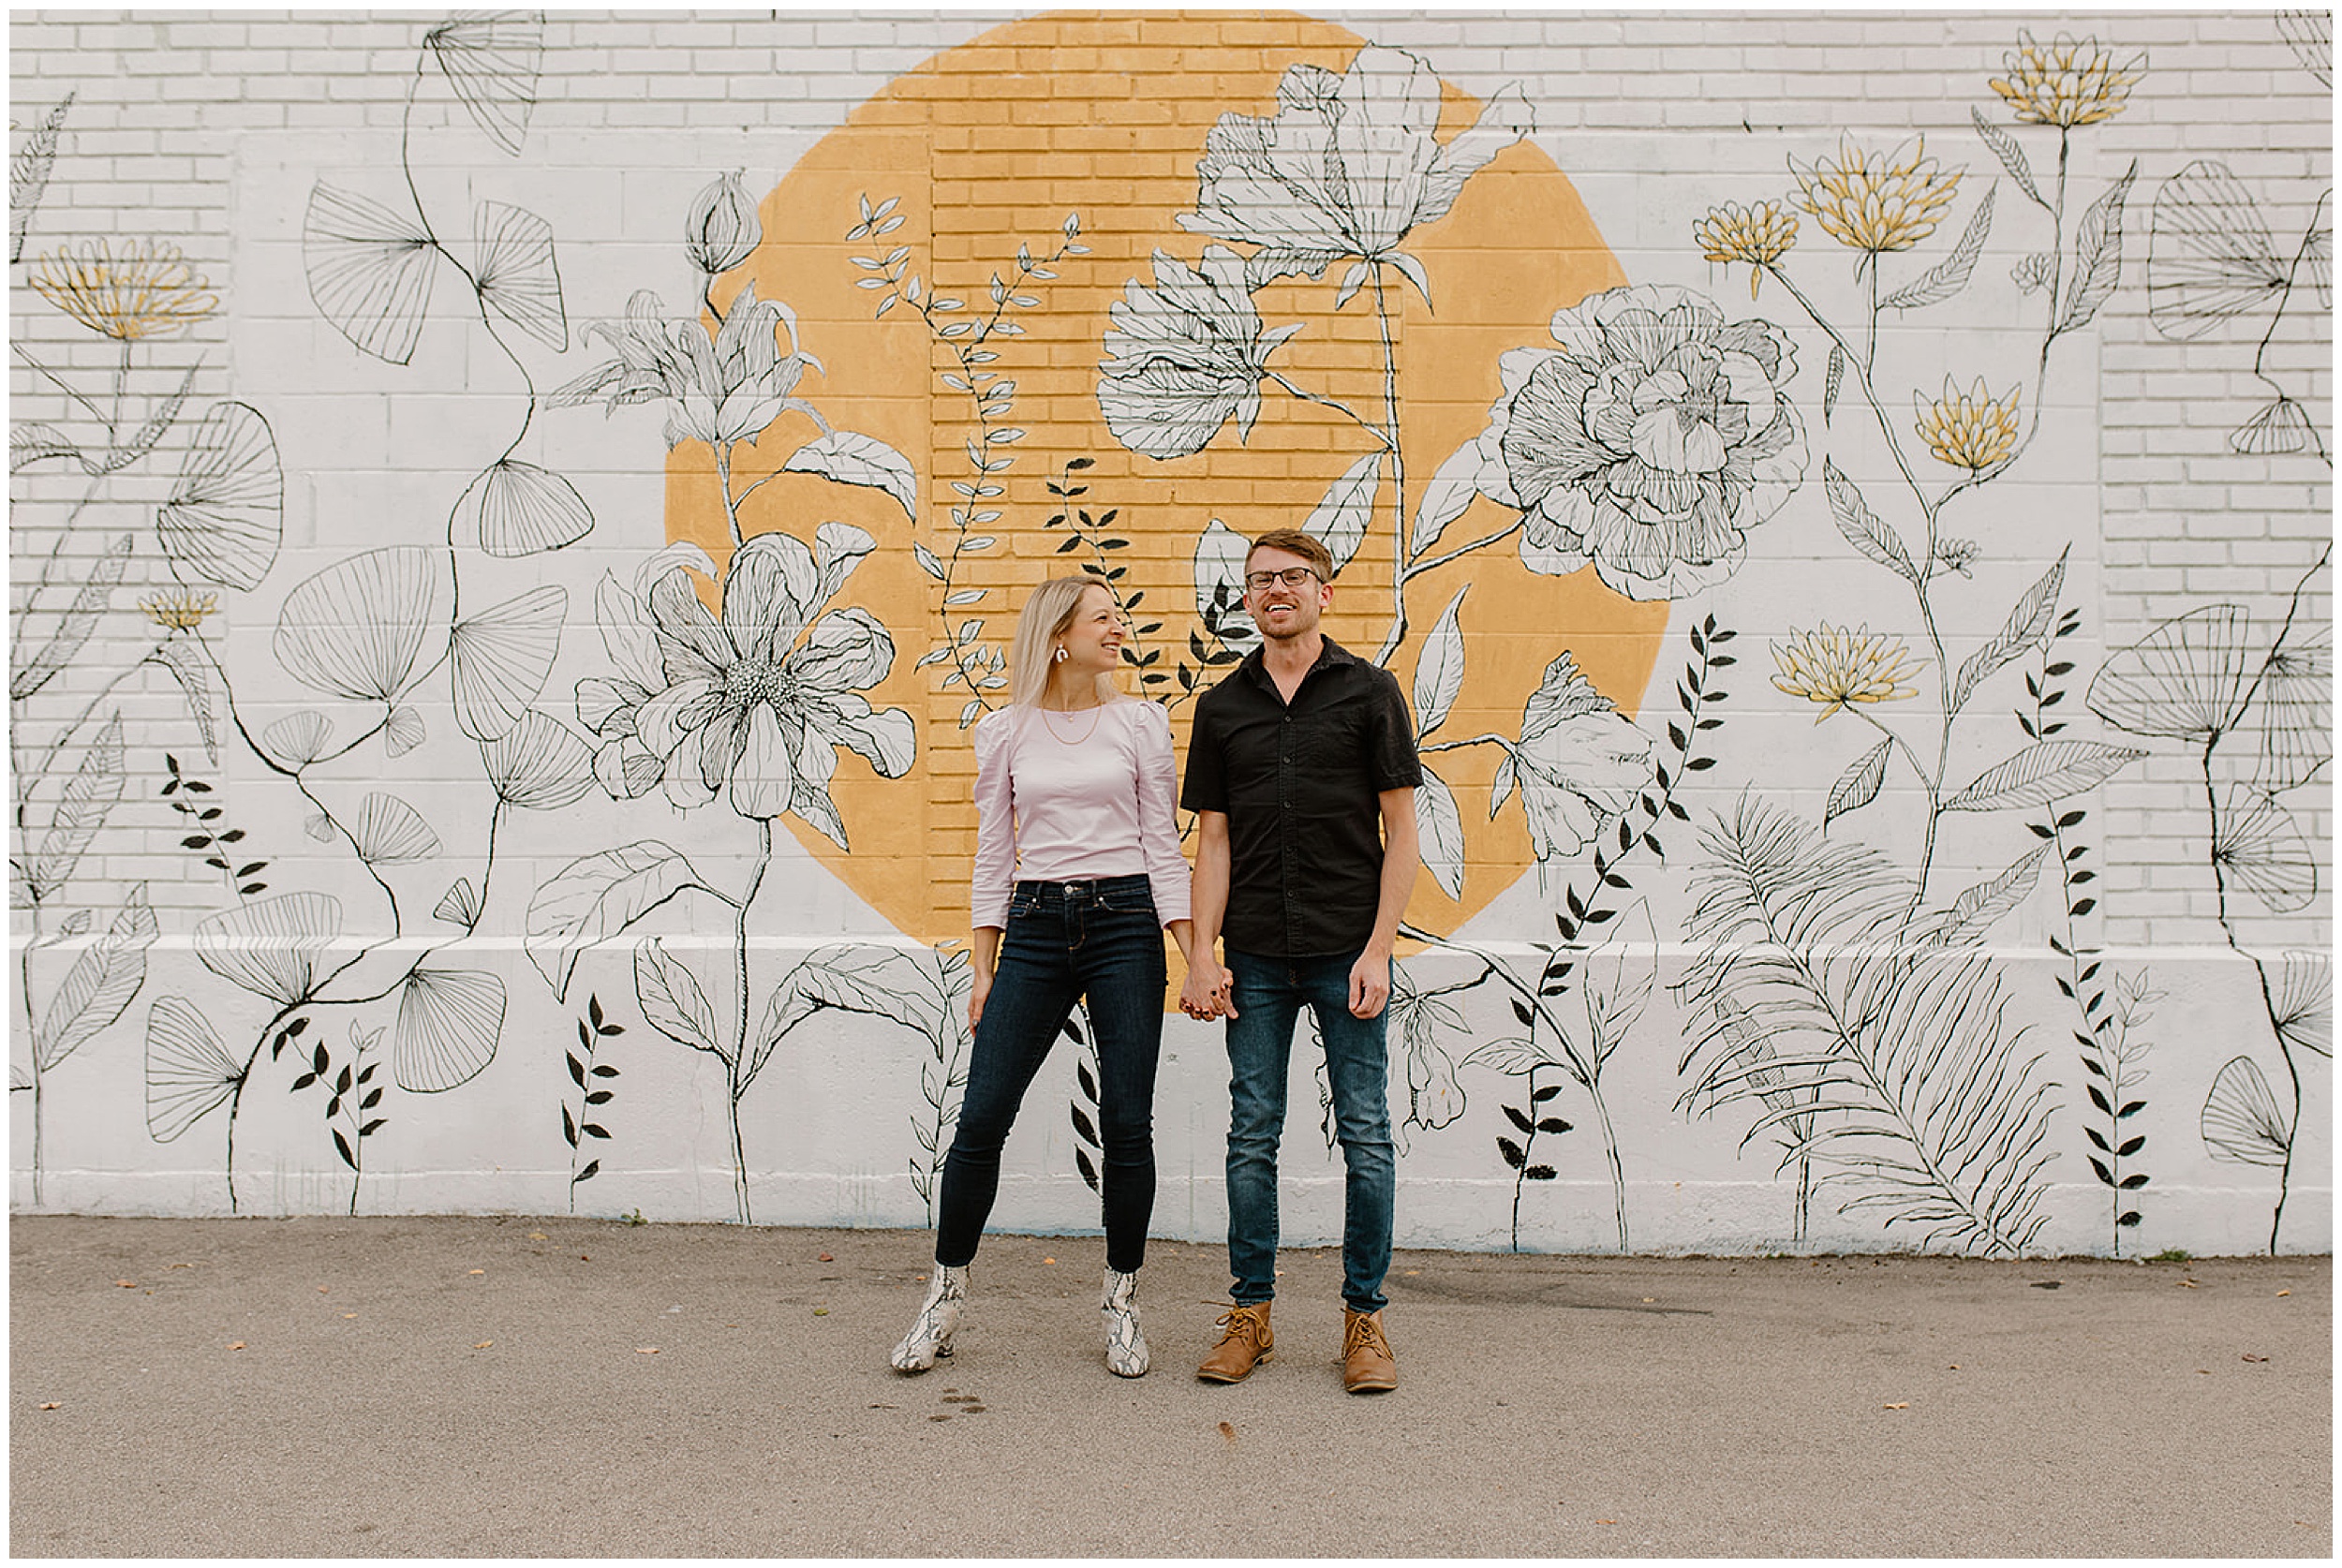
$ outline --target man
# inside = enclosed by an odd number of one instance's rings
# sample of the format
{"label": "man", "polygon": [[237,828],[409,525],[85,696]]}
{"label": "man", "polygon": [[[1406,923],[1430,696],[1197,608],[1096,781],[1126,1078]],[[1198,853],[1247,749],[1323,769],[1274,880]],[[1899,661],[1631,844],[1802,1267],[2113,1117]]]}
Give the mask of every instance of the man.
{"label": "man", "polygon": [[[1417,870],[1417,842],[1412,793],[1421,777],[1407,705],[1393,676],[1325,639],[1318,627],[1333,598],[1333,562],[1323,543],[1302,531],[1264,533],[1246,556],[1245,602],[1264,643],[1196,703],[1181,806],[1197,813],[1198,846],[1192,900],[1195,939],[1181,1007],[1196,1018],[1226,1017],[1232,1106],[1226,1164],[1233,1303],[1198,1376],[1221,1383],[1240,1381],[1273,1351],[1269,1319],[1279,1235],[1276,1154],[1286,1114],[1289,1058],[1299,1008],[1311,1007],[1323,1041],[1345,1175],[1343,1384],[1353,1393],[1393,1389],[1397,1372],[1381,1318],[1393,1235],[1394,1160],[1388,1115],[1385,1019],[1393,941]],[[1214,939],[1225,936],[1225,969],[1214,956]]]}

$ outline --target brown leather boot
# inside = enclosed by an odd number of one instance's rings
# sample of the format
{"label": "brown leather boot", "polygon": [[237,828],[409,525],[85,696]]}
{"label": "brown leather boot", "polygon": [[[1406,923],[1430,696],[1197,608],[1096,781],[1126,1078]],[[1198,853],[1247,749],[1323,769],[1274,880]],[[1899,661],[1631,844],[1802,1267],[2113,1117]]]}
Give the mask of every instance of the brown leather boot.
{"label": "brown leather boot", "polygon": [[1360,1313],[1344,1307],[1343,1383],[1346,1391],[1353,1394],[1394,1390],[1397,1381],[1395,1361],[1383,1328],[1381,1312]]}
{"label": "brown leather boot", "polygon": [[1245,1379],[1258,1363],[1272,1359],[1273,1339],[1269,1319],[1271,1303],[1266,1301],[1252,1305],[1232,1304],[1230,1310],[1216,1321],[1223,1336],[1198,1368],[1197,1377],[1202,1380],[1229,1384]]}

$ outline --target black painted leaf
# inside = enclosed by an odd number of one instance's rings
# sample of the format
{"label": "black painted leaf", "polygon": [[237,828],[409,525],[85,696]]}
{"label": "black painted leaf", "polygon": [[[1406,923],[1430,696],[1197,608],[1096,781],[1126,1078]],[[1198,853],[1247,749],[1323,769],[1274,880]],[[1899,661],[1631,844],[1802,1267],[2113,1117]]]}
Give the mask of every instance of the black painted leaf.
{"label": "black painted leaf", "polygon": [[2054,830],[2043,824],[2029,821],[2024,825],[2038,837],[2048,839],[2054,837]]}
{"label": "black painted leaf", "polygon": [[2109,1076],[2106,1069],[2096,1060],[2084,1058],[2084,1067],[2100,1076]]}
{"label": "black painted leaf", "polygon": [[587,1105],[596,1105],[605,1103],[615,1098],[613,1090],[596,1090],[588,1093],[584,1097],[584,1102]]}
{"label": "black painted leaf", "polygon": [[304,1015],[293,1018],[288,1025],[286,1033],[290,1036],[296,1037],[304,1032],[310,1023],[308,1017]]}
{"label": "black painted leaf", "polygon": [[337,1128],[333,1131],[333,1138],[337,1151],[346,1163],[353,1170],[358,1168],[356,1160],[346,1138]]}
{"label": "black painted leaf", "polygon": [[296,1078],[290,1086],[290,1092],[298,1092],[317,1082],[318,1076],[315,1072],[304,1072]]}
{"label": "black painted leaf", "polygon": [[2135,1173],[2125,1177],[2120,1184],[2121,1191],[2132,1191],[2146,1185],[2149,1179],[2145,1173]]}
{"label": "black painted leaf", "polygon": [[1093,1103],[1097,1102],[1100,1097],[1098,1088],[1086,1062],[1077,1062],[1077,1081],[1082,1094]]}
{"label": "black painted leaf", "polygon": [[569,1072],[574,1082],[583,1087],[586,1081],[586,1073],[584,1064],[574,1054],[569,1054],[566,1058]]}
{"label": "black painted leaf", "polygon": [[2084,820],[2086,813],[2082,809],[2072,809],[2062,814],[2056,820],[2056,826],[2061,829],[2068,829],[2076,826]]}
{"label": "black painted leaf", "polygon": [[1501,1107],[1508,1119],[1521,1132],[1526,1134],[1533,1134],[1535,1130],[1535,1124],[1519,1109],[1509,1105],[1505,1105]]}
{"label": "black painted leaf", "polygon": [[2114,1179],[2109,1167],[2095,1156],[2088,1156],[2089,1162],[2102,1183],[2111,1186],[2114,1186]]}
{"label": "black painted leaf", "polygon": [[1076,1167],[1086,1184],[1094,1191],[1100,1191],[1100,1183],[1096,1168],[1086,1149],[1076,1148],[1075,1153]]}
{"label": "black painted leaf", "polygon": [[361,1100],[360,1106],[361,1112],[371,1109],[383,1098],[384,1090],[378,1087],[371,1090]]}
{"label": "black painted leaf", "polygon": [[209,835],[196,835],[182,839],[182,847],[191,850],[201,850],[211,847],[213,840]]}
{"label": "black painted leaf", "polygon": [[1702,771],[1712,768],[1715,764],[1715,758],[1708,756],[1701,756],[1689,759],[1682,764],[1685,772]]}
{"label": "black painted leaf", "polygon": [[1512,1001],[1512,1007],[1518,1020],[1526,1028],[1533,1025],[1534,1011],[1528,1004],[1516,998]]}
{"label": "black painted leaf", "polygon": [[329,1121],[333,1120],[338,1114],[341,1104],[341,1096],[336,1094],[330,1097],[323,1113],[323,1117]]}
{"label": "black painted leaf", "polygon": [[599,1172],[599,1160],[591,1161],[572,1179],[572,1184],[589,1179]]}
{"label": "black painted leaf", "polygon": [[2078,918],[2086,914],[2095,907],[2097,900],[2093,897],[2085,897],[2076,902],[2070,909],[2069,913]]}
{"label": "black painted leaf", "polygon": [[2138,1152],[2143,1146],[2146,1140],[2142,1134],[2127,1140],[2115,1150],[2118,1157],[2127,1158]]}
{"label": "black painted leaf", "polygon": [[597,1028],[597,1033],[604,1038],[619,1035],[625,1032],[624,1027],[615,1024],[605,1024]]}
{"label": "black painted leaf", "polygon": [[1614,909],[1602,908],[1590,910],[1586,917],[1587,924],[1600,924],[1615,918],[1619,911]]}
{"label": "black painted leaf", "polygon": [[603,1064],[595,1066],[592,1070],[592,1076],[605,1078],[614,1078],[620,1075],[620,1070],[614,1066]]}
{"label": "black painted leaf", "polygon": [[2113,1108],[2111,1102],[2096,1084],[2086,1084],[2085,1088],[2093,1103],[2102,1112],[2112,1114]]}
{"label": "black painted leaf", "polygon": [[365,1065],[358,1074],[357,1081],[360,1085],[363,1085],[372,1077],[378,1067],[378,1063]]}
{"label": "black painted leaf", "polygon": [[1083,1034],[1078,1020],[1069,1015],[1062,1027],[1062,1031],[1065,1037],[1073,1041],[1077,1044],[1083,1043]]}
{"label": "black painted leaf", "polygon": [[1536,1126],[1538,1132],[1550,1134],[1562,1134],[1572,1131],[1572,1124],[1562,1118],[1555,1117],[1549,1117],[1538,1119]]}
{"label": "black painted leaf", "polygon": [[604,1013],[599,1003],[598,995],[589,994],[588,1019],[593,1027],[599,1029],[604,1021]]}
{"label": "black painted leaf", "polygon": [[1534,1089],[1531,1096],[1533,1103],[1541,1103],[1557,1096],[1562,1092],[1559,1085],[1549,1085]]}
{"label": "black painted leaf", "polygon": [[2084,1130],[2085,1135],[2098,1150],[2111,1152],[2110,1146],[2105,1136],[2095,1128],[2085,1126]]}
{"label": "black painted leaf", "polygon": [[338,1074],[335,1084],[335,1095],[346,1095],[349,1090],[353,1082],[353,1075],[349,1067],[346,1064]]}
{"label": "black painted leaf", "polygon": [[256,895],[265,890],[267,884],[258,880],[243,884],[237,889],[240,894],[247,896]]}
{"label": "black painted leaf", "polygon": [[2135,1100],[2125,1104],[2116,1114],[2118,1118],[2127,1118],[2144,1108],[2146,1102],[2142,1100]]}
{"label": "black painted leaf", "polygon": [[602,1125],[592,1123],[581,1123],[580,1132],[586,1136],[606,1140],[613,1136]]}
{"label": "black painted leaf", "polygon": [[2140,1224],[2142,1219],[2142,1213],[2137,1210],[2128,1210],[2118,1216],[2115,1222],[2119,1227],[2134,1227]]}
{"label": "black painted leaf", "polygon": [[290,1037],[287,1034],[281,1031],[273,1040],[271,1049],[272,1061],[280,1058],[283,1048]]}
{"label": "black painted leaf", "polygon": [[565,1102],[561,1107],[565,1139],[571,1146],[575,1147],[579,1141],[574,1118]]}
{"label": "black painted leaf", "polygon": [[362,1139],[372,1135],[387,1123],[385,1118],[376,1118],[365,1123],[359,1129],[359,1134]]}
{"label": "black painted leaf", "polygon": [[585,1020],[580,1020],[577,1025],[578,1038],[580,1048],[590,1054],[594,1047],[592,1035]]}
{"label": "black painted leaf", "polygon": [[1554,1167],[1543,1163],[1526,1167],[1521,1173],[1523,1179],[1533,1181],[1550,1181],[1556,1179],[1556,1172]]}
{"label": "black painted leaf", "polygon": [[1090,1118],[1083,1109],[1077,1105],[1070,1107],[1071,1119],[1077,1135],[1084,1143],[1093,1146],[1101,1146],[1101,1140]]}
{"label": "black painted leaf", "polygon": [[330,1056],[324,1044],[320,1043],[315,1047],[312,1059],[315,1073],[322,1077],[330,1069]]}
{"label": "black painted leaf", "polygon": [[1521,1147],[1509,1138],[1499,1136],[1497,1142],[1502,1156],[1507,1165],[1516,1170],[1520,1170],[1525,1164],[1525,1155]]}

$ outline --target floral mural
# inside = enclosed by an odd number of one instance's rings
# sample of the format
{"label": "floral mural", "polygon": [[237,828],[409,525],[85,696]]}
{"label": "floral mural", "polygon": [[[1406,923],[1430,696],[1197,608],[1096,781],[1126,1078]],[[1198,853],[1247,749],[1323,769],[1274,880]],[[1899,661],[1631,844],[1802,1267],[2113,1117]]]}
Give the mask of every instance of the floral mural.
{"label": "floral mural", "polygon": [[[1006,630],[1027,585],[1067,570],[1104,584],[1128,623],[1126,688],[1174,717],[1260,643],[1239,602],[1246,537],[1297,524],[1325,541],[1341,576],[1329,631],[1399,678],[1416,720],[1421,880],[1392,981],[1392,1096],[1425,1243],[1527,1248],[1914,1249],[1980,1255],[2320,1248],[2330,1179],[2330,864],[2312,800],[2331,771],[2330,555],[2270,565],[2282,591],[2159,594],[2142,622],[2121,622],[2089,469],[2101,452],[2100,344],[2212,345],[2257,391],[2216,415],[2227,494],[2323,494],[2331,270],[2331,193],[2115,140],[2164,86],[2142,50],[2026,25],[1983,51],[1940,43],[1962,130],[1866,123],[1684,143],[1634,174],[1646,244],[1610,249],[1600,140],[1546,127],[1534,73],[1464,79],[1424,50],[1305,21],[1279,46],[1223,50],[1210,15],[1164,20],[1182,45],[1115,34],[1103,79],[997,52],[1114,31],[1112,19],[1029,18],[944,52],[769,166],[575,168],[541,129],[560,44],[596,22],[497,11],[413,26],[387,125],[240,178],[267,243],[198,263],[186,234],[52,232],[44,196],[76,178],[86,94],[20,111],[10,206],[19,310],[11,685],[19,1206],[82,1203],[134,1168],[190,1213],[427,1207],[452,1164],[503,1207],[912,1226],[928,1220],[967,1067],[969,727],[1006,698]],[[1095,1225],[1097,1081],[1078,1014],[1030,1147],[1017,1225]],[[1096,113],[1079,177],[949,107],[1003,60]],[[2183,830],[2201,901],[2180,937],[2112,941],[2144,809]],[[1174,1018],[1159,1127],[1212,1170],[1216,1037]],[[379,401],[390,481],[363,488],[317,423],[330,387]],[[2321,19],[2290,13],[2268,33],[2271,62],[2330,81]],[[1201,75],[1216,89],[1114,130],[1148,83]],[[320,347],[308,363],[259,349],[289,310]],[[1187,1210],[1208,1236],[1217,1190],[1199,1177]],[[144,1117],[104,1099],[118,1059]],[[601,203],[632,172],[661,194]]]}

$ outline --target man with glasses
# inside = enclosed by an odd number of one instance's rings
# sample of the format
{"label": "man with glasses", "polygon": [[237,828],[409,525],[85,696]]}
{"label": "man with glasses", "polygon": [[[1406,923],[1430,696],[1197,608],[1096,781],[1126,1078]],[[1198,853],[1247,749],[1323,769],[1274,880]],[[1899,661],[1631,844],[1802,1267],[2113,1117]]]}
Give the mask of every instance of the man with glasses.
{"label": "man with glasses", "polygon": [[[1192,899],[1196,941],[1180,1005],[1195,1018],[1225,1017],[1232,1099],[1226,1165],[1232,1303],[1199,1378],[1234,1383],[1271,1354],[1270,1311],[1279,1233],[1276,1153],[1285,1119],[1290,1051],[1300,1008],[1310,1007],[1323,1043],[1345,1173],[1343,1385],[1353,1393],[1393,1389],[1397,1372],[1381,1318],[1393,1235],[1394,1156],[1389,1125],[1385,1018],[1393,941],[1416,873],[1417,843],[1412,792],[1421,778],[1410,717],[1395,678],[1324,637],[1318,626],[1333,597],[1331,555],[1316,538],[1294,529],[1262,534],[1246,557],[1245,602],[1263,644],[1196,702],[1181,806],[1197,813],[1198,845]],[[1225,937],[1225,969],[1214,956],[1214,938]]]}

